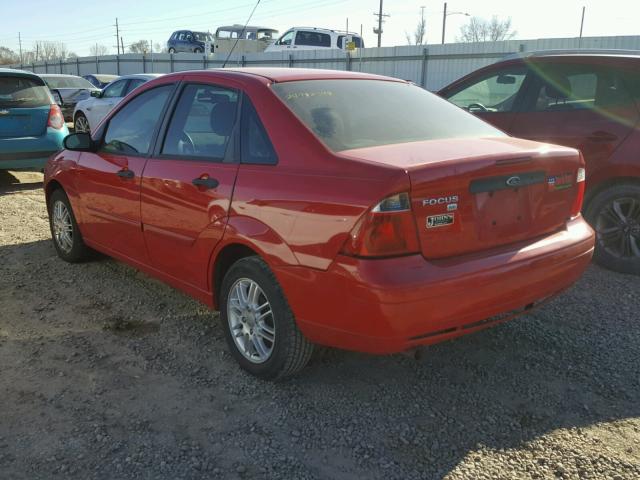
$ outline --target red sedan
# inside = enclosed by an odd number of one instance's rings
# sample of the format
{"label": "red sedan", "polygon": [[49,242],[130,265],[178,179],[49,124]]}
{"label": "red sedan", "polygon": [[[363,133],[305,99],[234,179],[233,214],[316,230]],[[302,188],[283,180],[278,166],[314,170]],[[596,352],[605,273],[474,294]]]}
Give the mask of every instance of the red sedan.
{"label": "red sedan", "polygon": [[584,192],[584,162],[577,150],[511,138],[483,121],[410,83],[385,77],[337,71],[255,68],[176,73],[149,82],[124,99],[93,133],[69,135],[63,152],[51,158],[46,168],[45,187],[55,248],[64,261],[81,261],[91,248],[115,257],[186,292],[219,311],[230,350],[243,368],[262,378],[276,379],[295,373],[307,363],[315,344],[379,354],[397,352],[459,336],[498,323],[525,311],[574,284],[587,266],[593,253],[594,233],[579,214]]}

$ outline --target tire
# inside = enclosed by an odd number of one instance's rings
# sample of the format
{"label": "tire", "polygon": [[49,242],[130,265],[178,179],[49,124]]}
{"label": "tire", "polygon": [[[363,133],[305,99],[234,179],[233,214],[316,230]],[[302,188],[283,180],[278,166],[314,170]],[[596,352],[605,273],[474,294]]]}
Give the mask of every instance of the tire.
{"label": "tire", "polygon": [[[314,347],[303,335],[297,327],[295,319],[282,290],[275,276],[264,261],[256,256],[242,258],[233,264],[224,277],[220,293],[220,317],[225,336],[232,355],[244,370],[261,379],[276,381],[293,375],[305,367],[312,355]],[[237,301],[240,289],[250,297],[252,283],[257,285],[255,305],[268,305],[262,309],[244,310]],[[259,315],[263,315],[262,321],[255,318]],[[265,350],[270,351],[264,356]],[[269,341],[266,337],[274,339]],[[243,342],[247,348],[242,347]]]}
{"label": "tire", "polygon": [[[78,112],[74,119],[74,132],[79,133],[83,132],[86,133],[90,133],[90,126],[87,118],[82,112]],[[80,125],[80,128],[77,127]]]}
{"label": "tire", "polygon": [[[75,263],[83,261],[89,258],[91,251],[84,243],[69,201],[67,196],[63,190],[58,189],[51,194],[48,204],[49,218],[50,228],[55,249],[59,257],[70,263]],[[69,235],[69,239],[59,233],[64,228]],[[65,210],[68,216],[64,214]]]}
{"label": "tire", "polygon": [[175,48],[171,47],[173,48],[169,48],[168,51],[168,53],[173,54],[177,53],[176,52]]}
{"label": "tire", "polygon": [[194,51],[194,53],[203,53],[203,50],[199,48],[195,48]]}
{"label": "tire", "polygon": [[596,231],[597,236],[594,260],[603,267],[619,272],[640,275],[640,185],[631,183],[623,183],[610,187],[596,194],[594,198],[590,201],[585,213],[586,219]]}

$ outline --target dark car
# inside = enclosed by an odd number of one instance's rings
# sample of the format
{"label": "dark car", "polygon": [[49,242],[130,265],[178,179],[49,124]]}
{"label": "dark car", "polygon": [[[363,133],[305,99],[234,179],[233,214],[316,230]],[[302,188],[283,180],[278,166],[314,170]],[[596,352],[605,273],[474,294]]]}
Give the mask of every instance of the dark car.
{"label": "dark car", "polygon": [[[587,179],[584,215],[597,232],[596,260],[604,266],[620,272],[640,274],[640,143],[640,52],[560,52],[548,51],[510,58],[474,72],[446,87],[438,93],[460,107],[477,115],[513,136],[578,148],[585,158]],[[565,180],[559,177],[551,180],[558,186]]]}
{"label": "dark car", "polygon": [[82,78],[88,81],[97,88],[103,89],[110,83],[119,78],[119,75],[99,74],[90,74],[82,76]]}
{"label": "dark car", "polygon": [[69,122],[73,121],[73,115],[76,104],[80,101],[90,97],[92,91],[98,92],[101,90],[80,76],[60,74],[41,74],[40,76],[52,92],[55,98],[59,94],[61,102],[61,106],[65,121]]}
{"label": "dark car", "polygon": [[213,53],[214,47],[214,39],[212,34],[207,32],[199,32],[188,30],[181,30],[173,33],[167,43],[168,52],[171,53],[185,52],[192,53],[204,53],[208,43],[210,52]]}

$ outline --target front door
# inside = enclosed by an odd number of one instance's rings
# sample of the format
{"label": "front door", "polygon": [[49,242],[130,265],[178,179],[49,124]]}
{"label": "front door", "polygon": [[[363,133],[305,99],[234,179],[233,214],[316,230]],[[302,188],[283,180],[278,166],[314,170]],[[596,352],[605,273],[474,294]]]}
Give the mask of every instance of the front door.
{"label": "front door", "polygon": [[130,101],[110,119],[100,140],[100,147],[96,153],[82,153],[80,158],[76,184],[80,199],[80,204],[83,220],[83,234],[87,239],[104,247],[113,252],[141,262],[146,262],[147,258],[140,218],[140,192],[142,173],[153,142],[153,137],[161,119],[166,105],[175,87],[172,83],[145,91]]}
{"label": "front door", "polygon": [[221,85],[212,85],[205,77],[200,84],[196,75],[192,82],[184,84],[171,117],[164,129],[164,138],[158,142],[154,156],[148,162],[143,176],[141,212],[145,239],[152,266],[172,277],[203,291],[208,289],[208,266],[213,249],[223,236],[238,168],[236,143],[234,135],[239,95],[237,90]]}
{"label": "front door", "polygon": [[639,119],[640,114],[620,70],[600,65],[562,62],[550,60],[546,62],[539,61],[532,65],[533,79],[523,104],[523,108],[511,130],[513,136],[578,148],[582,153],[586,162],[587,175],[605,166],[606,162],[617,147],[631,132]]}

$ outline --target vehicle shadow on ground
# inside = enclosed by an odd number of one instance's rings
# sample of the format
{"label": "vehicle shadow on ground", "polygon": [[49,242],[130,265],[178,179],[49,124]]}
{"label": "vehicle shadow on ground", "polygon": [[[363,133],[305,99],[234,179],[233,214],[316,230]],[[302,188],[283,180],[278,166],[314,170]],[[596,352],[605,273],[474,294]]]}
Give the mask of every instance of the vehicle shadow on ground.
{"label": "vehicle shadow on ground", "polygon": [[11,193],[20,191],[41,189],[43,186],[42,174],[35,172],[25,175],[27,181],[21,182],[12,172],[5,170],[0,170],[0,195],[7,193]]}
{"label": "vehicle shadow on ground", "polygon": [[[586,447],[601,448],[583,429],[602,423],[640,417],[640,338],[636,334],[640,279],[591,267],[576,287],[531,315],[490,330],[424,349],[418,361],[401,355],[378,357],[326,349],[298,376],[281,384],[262,382],[240,372],[228,353],[215,317],[183,295],[113,260],[99,260],[71,266],[58,259],[49,240],[0,247],[0,301],[7,316],[0,320],[0,332],[36,326],[32,341],[22,335],[0,337],[0,349],[23,357],[29,373],[14,372],[13,385],[0,385],[7,393],[7,409],[19,411],[21,427],[5,427],[5,439],[22,430],[23,460],[49,472],[45,455],[68,456],[78,472],[91,473],[90,454],[95,448],[93,426],[85,441],[81,430],[87,418],[98,418],[122,449],[101,451],[108,459],[151,446],[157,455],[176,450],[180,441],[197,442],[204,457],[219,458],[219,464],[233,469],[237,460],[257,470],[261,455],[250,453],[267,448],[285,449],[294,459],[298,475],[326,478],[442,478],[480,450],[504,451],[520,448],[560,429],[582,430]],[[133,314],[142,325],[147,315],[159,326],[129,337],[104,327],[105,319]],[[76,437],[72,452],[61,447],[58,440],[34,448],[28,424],[47,429],[61,428]],[[237,429],[243,442],[220,453],[219,442]],[[51,396],[34,407],[25,400],[26,390],[36,398]],[[47,283],[47,289],[29,287],[35,276]],[[92,378],[92,387],[83,387],[82,378]],[[70,351],[82,352],[65,363]],[[63,351],[47,354],[54,344]],[[540,463],[549,455],[541,448]],[[130,310],[132,296],[138,309]],[[53,375],[58,368],[64,376]]]}

